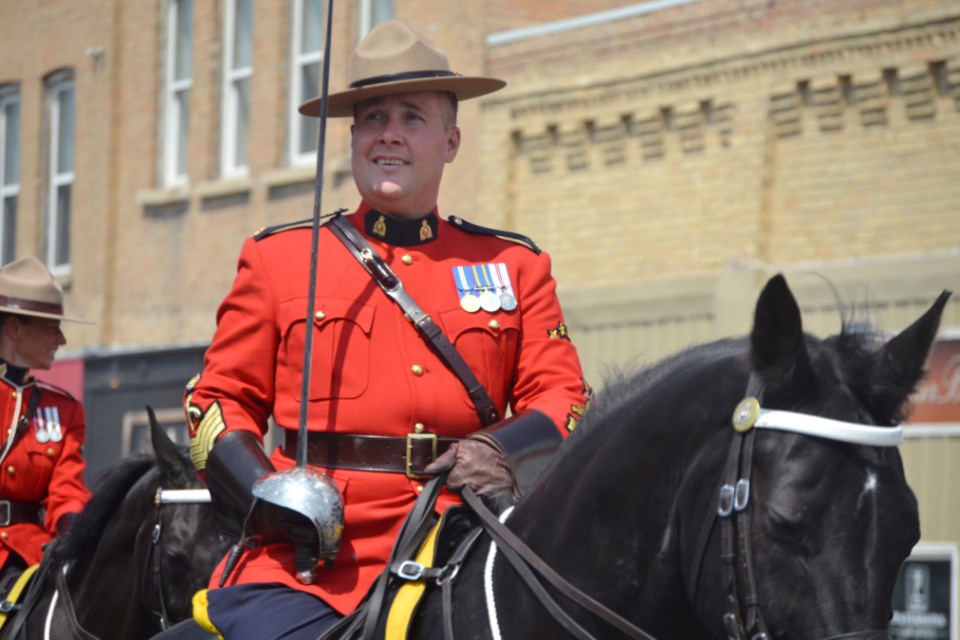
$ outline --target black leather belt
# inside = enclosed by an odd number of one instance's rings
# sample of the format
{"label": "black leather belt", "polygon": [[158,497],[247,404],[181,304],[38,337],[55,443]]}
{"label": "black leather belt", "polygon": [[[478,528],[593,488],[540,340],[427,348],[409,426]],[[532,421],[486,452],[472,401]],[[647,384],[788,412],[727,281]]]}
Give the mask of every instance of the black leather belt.
{"label": "black leather belt", "polygon": [[41,504],[37,502],[20,502],[5,500],[0,500],[0,527],[5,527],[12,524],[25,523],[40,523]]}
{"label": "black leather belt", "polygon": [[[456,442],[457,438],[442,438],[430,433],[411,433],[404,437],[377,436],[350,434],[308,432],[307,445],[307,462],[312,465],[329,468],[384,472],[404,473],[411,478],[423,477],[424,468]],[[297,430],[285,429],[283,452],[287,457],[296,458]]]}

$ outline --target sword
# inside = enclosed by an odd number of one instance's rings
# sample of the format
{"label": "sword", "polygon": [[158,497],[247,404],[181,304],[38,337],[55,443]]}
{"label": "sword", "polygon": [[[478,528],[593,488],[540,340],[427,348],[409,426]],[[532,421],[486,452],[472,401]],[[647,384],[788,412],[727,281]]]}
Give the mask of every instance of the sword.
{"label": "sword", "polygon": [[296,466],[283,471],[269,473],[257,480],[252,490],[254,496],[267,502],[298,512],[311,520],[318,532],[321,548],[318,558],[310,544],[295,542],[297,578],[301,583],[313,583],[314,570],[319,559],[329,565],[337,554],[343,527],[343,501],[335,484],[326,474],[307,466],[309,395],[313,355],[313,336],[312,323],[315,311],[315,297],[319,248],[320,214],[324,175],[324,157],[329,93],[328,89],[332,32],[333,0],[328,0],[322,79],[319,129],[315,179],[309,277],[300,408],[297,433]]}

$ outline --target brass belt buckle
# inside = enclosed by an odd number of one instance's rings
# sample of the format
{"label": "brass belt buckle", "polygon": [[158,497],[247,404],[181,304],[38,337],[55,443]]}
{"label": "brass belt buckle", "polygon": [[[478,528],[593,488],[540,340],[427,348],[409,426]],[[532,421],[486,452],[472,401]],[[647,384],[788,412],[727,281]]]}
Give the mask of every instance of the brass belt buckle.
{"label": "brass belt buckle", "polygon": [[437,458],[437,434],[422,432],[420,433],[408,433],[406,436],[406,457],[405,472],[407,477],[413,479],[419,479],[427,476],[421,474],[415,473],[412,467],[412,458],[413,444],[415,440],[430,440],[432,447],[431,462]]}

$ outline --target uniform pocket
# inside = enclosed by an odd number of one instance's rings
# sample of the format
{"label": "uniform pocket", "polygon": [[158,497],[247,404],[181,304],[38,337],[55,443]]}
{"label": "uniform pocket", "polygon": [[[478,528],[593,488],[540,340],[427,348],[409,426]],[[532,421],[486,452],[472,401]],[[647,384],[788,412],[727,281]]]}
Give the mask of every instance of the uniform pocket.
{"label": "uniform pocket", "polygon": [[[518,314],[500,311],[493,313],[482,312],[472,313],[457,308],[439,313],[445,333],[490,395],[497,406],[505,406],[517,359],[517,351],[521,335],[520,318]],[[473,406],[464,388],[461,395]]]}
{"label": "uniform pocket", "polygon": [[[370,337],[376,308],[349,299],[337,298],[317,298],[312,326],[313,334],[311,382],[309,400],[323,400],[339,398],[356,398],[367,389],[371,359]],[[306,323],[304,319],[305,298],[282,303],[279,310],[282,335],[282,344],[279,356],[280,363],[288,375],[299,375],[303,368]],[[300,394],[294,396],[299,400]]]}

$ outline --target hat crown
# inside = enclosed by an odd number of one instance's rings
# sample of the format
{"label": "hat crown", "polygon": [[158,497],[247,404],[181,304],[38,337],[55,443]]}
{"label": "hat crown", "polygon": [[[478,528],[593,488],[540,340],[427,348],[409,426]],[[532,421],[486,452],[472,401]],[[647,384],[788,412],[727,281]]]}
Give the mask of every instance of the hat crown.
{"label": "hat crown", "polygon": [[350,86],[363,85],[365,80],[379,78],[388,79],[397,75],[428,71],[439,71],[451,73],[447,55],[408,25],[400,21],[395,20],[382,23],[373,28],[357,46],[350,59]]}
{"label": "hat crown", "polygon": [[62,307],[63,301],[63,289],[37,257],[30,256],[11,262],[0,269],[0,296],[31,302]]}

